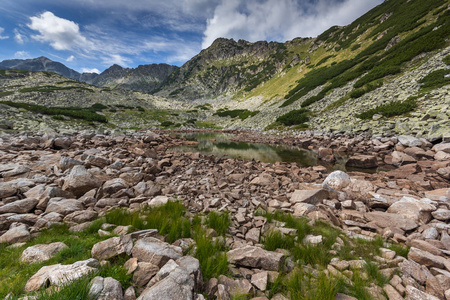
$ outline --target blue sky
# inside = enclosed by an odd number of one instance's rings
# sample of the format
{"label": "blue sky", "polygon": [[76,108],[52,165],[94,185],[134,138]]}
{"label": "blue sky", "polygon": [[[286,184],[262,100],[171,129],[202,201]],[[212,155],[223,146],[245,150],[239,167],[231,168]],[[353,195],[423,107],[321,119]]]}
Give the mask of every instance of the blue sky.
{"label": "blue sky", "polygon": [[181,65],[208,46],[218,37],[222,37],[247,40],[253,42],[260,40],[277,41],[283,42],[298,37],[314,37],[334,25],[346,25],[384,0],[167,0],[163,1],[147,0],[0,0],[0,60],[16,58],[24,59],[45,56],[80,72],[87,71],[101,72],[113,64],[118,64],[124,67],[136,67],[141,64],[162,63]]}

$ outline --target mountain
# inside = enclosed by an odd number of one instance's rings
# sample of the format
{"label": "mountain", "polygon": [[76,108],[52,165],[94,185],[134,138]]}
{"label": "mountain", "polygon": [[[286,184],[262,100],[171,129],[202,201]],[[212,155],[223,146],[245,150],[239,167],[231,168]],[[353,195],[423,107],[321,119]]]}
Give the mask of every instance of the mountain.
{"label": "mountain", "polygon": [[5,60],[0,63],[0,69],[12,69],[32,71],[44,71],[53,72],[68,78],[81,81],[82,75],[78,72],[65,66],[64,64],[50,60],[44,56],[32,59],[17,59]]}
{"label": "mountain", "polygon": [[146,93],[151,92],[158,88],[161,84],[170,74],[178,69],[178,67],[166,64],[162,64],[140,65],[136,68],[123,68],[115,63],[114,65],[109,68],[88,82],[96,86],[114,88],[119,88],[137,91],[146,92]]}
{"label": "mountain", "polygon": [[100,87],[119,88],[144,92],[151,92],[160,86],[161,83],[174,71],[179,67],[166,64],[161,64],[141,65],[136,68],[123,68],[117,65],[112,66],[100,74],[92,73],[80,73],[67,67],[61,63],[53,61],[45,57],[39,57],[34,59],[27,59],[23,60],[19,59],[5,60],[0,63],[0,69],[12,69],[32,71],[45,71],[52,72],[71,79],[87,83]]}
{"label": "mountain", "polygon": [[411,133],[423,136],[450,135],[450,111],[448,107],[448,85],[450,81],[450,0],[387,0],[347,26],[333,26],[315,38],[295,39],[284,43],[235,41],[220,38],[169,76],[155,95],[163,96],[209,106],[213,109],[210,120],[218,126],[241,128],[276,128],[297,125],[296,129],[307,128],[321,131],[386,133],[400,134]]}

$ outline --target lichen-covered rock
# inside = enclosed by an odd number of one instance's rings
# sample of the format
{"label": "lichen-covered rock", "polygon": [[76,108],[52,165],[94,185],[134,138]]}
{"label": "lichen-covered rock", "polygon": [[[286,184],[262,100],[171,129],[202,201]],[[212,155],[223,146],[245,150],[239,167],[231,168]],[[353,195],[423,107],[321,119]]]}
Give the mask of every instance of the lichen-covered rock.
{"label": "lichen-covered rock", "polygon": [[115,237],[96,243],[93,247],[91,251],[92,257],[101,260],[105,260],[114,257],[123,253],[130,255],[133,245],[132,239],[130,235],[127,235],[119,237]]}
{"label": "lichen-covered rock", "polygon": [[48,260],[64,249],[66,249],[69,247],[67,245],[61,242],[57,242],[49,244],[42,244],[34,245],[25,249],[22,254],[21,259],[22,262],[31,263],[35,263],[44,261]]}

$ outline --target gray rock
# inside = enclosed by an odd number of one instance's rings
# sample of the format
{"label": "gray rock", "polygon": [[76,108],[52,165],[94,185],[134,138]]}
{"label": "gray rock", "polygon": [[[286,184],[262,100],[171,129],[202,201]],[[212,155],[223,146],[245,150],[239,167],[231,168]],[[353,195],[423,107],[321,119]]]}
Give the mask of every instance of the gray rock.
{"label": "gray rock", "polygon": [[284,254],[265,250],[259,247],[251,246],[248,245],[243,247],[231,250],[227,252],[227,258],[229,262],[238,266],[257,268],[270,271],[278,271],[283,262],[285,257]]}
{"label": "gray rock", "polygon": [[97,188],[101,186],[101,182],[97,178],[87,171],[85,167],[80,165],[78,165],[73,167],[70,173],[66,178],[63,186],[63,190],[68,191],[72,193],[76,196],[79,197],[83,195],[92,189]]}
{"label": "gray rock", "polygon": [[119,191],[120,190],[128,188],[128,185],[123,179],[119,178],[114,178],[116,179],[109,180],[104,183],[102,188],[104,193],[111,195]]}
{"label": "gray rock", "polygon": [[93,258],[83,261],[79,261],[73,264],[69,265],[63,265],[59,264],[47,266],[42,267],[41,269],[28,280],[25,286],[25,292],[29,293],[30,292],[36,291],[45,286],[49,285],[60,286],[68,282],[70,282],[89,274],[92,272],[97,271],[100,266],[99,262]]}
{"label": "gray rock", "polygon": [[27,263],[35,263],[44,261],[48,260],[64,249],[68,248],[68,246],[61,242],[57,242],[49,244],[39,244],[26,248],[23,252],[21,257],[21,261]]}
{"label": "gray rock", "polygon": [[38,203],[38,199],[28,198],[27,199],[19,200],[12,202],[0,207],[0,214],[11,213],[19,213],[17,214],[27,213],[33,210]]}
{"label": "gray rock", "polygon": [[133,273],[133,281],[137,287],[142,287],[146,285],[150,280],[159,270],[158,266],[155,265],[151,263],[143,262],[139,262],[137,266],[137,267]]}
{"label": "gray rock", "polygon": [[322,189],[315,189],[311,190],[295,190],[291,197],[289,201],[292,203],[306,203],[314,205],[316,205],[322,202],[323,200],[328,198],[329,194],[328,190]]}
{"label": "gray rock", "polygon": [[3,243],[13,244],[16,243],[24,242],[28,241],[31,237],[30,233],[26,225],[22,224],[21,224],[17,226],[11,226],[11,228],[1,236],[0,237],[0,244]]}
{"label": "gray rock", "polygon": [[84,208],[82,202],[75,199],[53,198],[49,200],[47,207],[45,211],[47,213],[55,212],[65,216],[74,212],[78,211],[82,211]]}
{"label": "gray rock", "polygon": [[439,300],[439,298],[421,291],[418,289],[410,285],[409,284],[406,288],[406,298],[404,299],[411,300]]}
{"label": "gray rock", "polygon": [[413,157],[403,152],[395,151],[392,154],[392,164],[396,166],[399,166],[407,164],[411,164],[417,162],[417,160]]}
{"label": "gray rock", "polygon": [[182,249],[179,247],[173,246],[167,243],[161,241],[155,238],[149,237],[137,241],[132,250],[132,256],[138,258],[139,261],[149,262],[160,267],[164,266],[166,262],[170,259],[177,260],[182,256]]}
{"label": "gray rock", "polygon": [[83,165],[83,162],[69,157],[63,156],[62,156],[59,162],[59,166],[60,168],[63,172],[77,165]]}
{"label": "gray rock", "polygon": [[448,153],[450,153],[450,143],[439,143],[441,144],[434,145],[432,149],[433,151],[437,152],[442,151]]}
{"label": "gray rock", "polygon": [[450,219],[450,210],[441,208],[440,208],[433,212],[432,211],[432,216],[436,219],[442,221],[446,221]]}
{"label": "gray rock", "polygon": [[408,147],[419,147],[423,144],[422,143],[418,138],[411,136],[398,136],[398,140],[401,145]]}
{"label": "gray rock", "polygon": [[96,211],[90,210],[83,210],[81,211],[76,211],[65,216],[64,218],[64,222],[66,222],[79,223],[77,224],[84,223],[90,221],[92,221],[97,218],[98,214]]}
{"label": "gray rock", "polygon": [[376,211],[371,212],[363,214],[369,222],[375,222],[378,226],[382,228],[395,227],[399,228],[405,231],[409,231],[414,229],[420,226],[416,222],[402,215],[394,213],[388,213]]}
{"label": "gray rock", "polygon": [[420,200],[410,197],[405,196],[398,201],[394,203],[388,208],[387,212],[390,213],[402,215],[418,223],[428,223],[431,219],[431,212],[435,211],[436,207],[432,203],[430,200],[425,198]]}
{"label": "gray rock", "polygon": [[111,277],[104,278],[97,275],[91,282],[91,287],[89,291],[89,296],[93,297],[97,300],[122,300],[124,299],[123,295],[123,291],[121,285],[118,281]]}
{"label": "gray rock", "polygon": [[91,165],[101,168],[103,168],[111,164],[111,161],[102,157],[92,155],[88,155],[85,160],[85,162],[89,163]]}
{"label": "gray rock", "polygon": [[327,176],[323,183],[324,188],[325,187],[329,187],[336,190],[341,190],[346,187],[351,183],[351,179],[349,175],[346,173],[342,171],[334,171]]}
{"label": "gray rock", "polygon": [[18,189],[18,187],[16,183],[12,182],[0,182],[0,198],[4,198],[12,196],[16,194]]}
{"label": "gray rock", "polygon": [[181,267],[177,267],[165,278],[149,288],[143,291],[141,295],[138,298],[138,300],[159,300],[163,299],[172,300],[177,300],[181,299],[186,300],[194,300],[194,281],[190,275],[185,269]]}
{"label": "gray rock", "polygon": [[115,237],[96,243],[93,247],[91,251],[92,257],[99,260],[103,260],[108,259],[114,257],[123,253],[130,255],[133,244],[132,240],[130,235],[126,235],[119,237]]}

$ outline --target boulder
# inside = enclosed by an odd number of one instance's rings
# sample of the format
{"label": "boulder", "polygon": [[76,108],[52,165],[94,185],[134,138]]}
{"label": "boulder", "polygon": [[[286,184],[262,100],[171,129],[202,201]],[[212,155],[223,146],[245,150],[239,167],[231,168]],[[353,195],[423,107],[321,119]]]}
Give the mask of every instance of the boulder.
{"label": "boulder", "polygon": [[432,213],[433,218],[438,219],[436,220],[444,221],[444,222],[450,219],[450,210],[441,208],[440,208],[433,212]]}
{"label": "boulder", "polygon": [[98,168],[103,168],[111,164],[112,162],[108,159],[99,156],[89,155],[88,155],[85,160],[85,162],[93,166],[100,167]]}
{"label": "boulder", "polygon": [[114,178],[116,179],[109,180],[104,183],[102,188],[104,193],[111,195],[123,189],[124,189],[128,188],[128,184],[123,179],[119,178]]}
{"label": "boulder", "polygon": [[436,153],[441,151],[443,152],[450,153],[450,143],[439,143],[441,144],[434,145],[432,149],[432,150],[436,152]]}
{"label": "boulder", "polygon": [[63,187],[63,190],[68,191],[72,193],[76,196],[79,197],[83,195],[92,189],[97,188],[101,186],[101,182],[97,178],[87,171],[86,167],[79,165],[73,167],[69,175],[65,179]]}
{"label": "boulder", "polygon": [[47,207],[45,211],[47,213],[55,212],[60,214],[64,216],[72,213],[78,211],[82,211],[84,208],[82,202],[75,199],[53,198],[49,200]]}
{"label": "boulder", "polygon": [[89,291],[89,296],[97,300],[122,300],[124,299],[122,287],[118,281],[111,277],[104,278],[97,275],[91,282],[91,287]]}
{"label": "boulder", "polygon": [[138,262],[137,267],[133,273],[133,281],[137,287],[142,287],[147,285],[147,284],[154,275],[159,272],[159,267],[151,263],[145,262]]}
{"label": "boulder", "polygon": [[425,191],[425,197],[432,200],[437,201],[449,202],[450,200],[450,188],[442,188],[444,189],[440,189],[429,191]]}
{"label": "boulder", "polygon": [[91,251],[92,257],[101,260],[105,260],[119,255],[125,253],[130,256],[133,245],[132,239],[130,235],[127,235],[119,237],[115,237],[96,243],[93,247]]}
{"label": "boulder", "polygon": [[447,167],[443,168],[439,168],[437,171],[438,175],[443,178],[447,180],[450,180],[450,167]]}
{"label": "boulder", "polygon": [[28,241],[31,237],[30,233],[26,225],[22,224],[21,224],[17,226],[11,226],[9,230],[2,235],[0,237],[0,244],[3,243],[13,244],[16,243],[24,242]]}
{"label": "boulder", "polygon": [[415,158],[403,152],[398,151],[394,151],[392,154],[392,164],[396,166],[400,166],[402,165],[416,163],[417,161]]}
{"label": "boulder", "polygon": [[59,162],[59,166],[60,168],[63,172],[77,165],[83,165],[83,162],[80,161],[69,157],[63,156],[62,156]]}
{"label": "boulder", "polygon": [[0,199],[2,198],[6,198],[14,195],[17,193],[18,187],[16,183],[12,182],[0,182]]}
{"label": "boulder", "polygon": [[65,216],[64,218],[64,222],[75,223],[81,224],[90,221],[92,221],[97,218],[98,214],[96,211],[90,210],[83,210],[81,211],[76,211]]}
{"label": "boulder", "polygon": [[398,136],[398,140],[400,144],[406,147],[418,147],[422,146],[422,142],[418,138],[411,136]]}
{"label": "boulder", "polygon": [[64,249],[68,248],[68,246],[61,242],[56,242],[49,244],[39,244],[26,248],[23,252],[21,257],[21,261],[27,263],[36,263],[48,260]]}
{"label": "boulder", "polygon": [[408,259],[410,259],[416,262],[421,265],[431,268],[431,267],[435,267],[440,269],[444,268],[444,265],[442,261],[442,257],[434,255],[426,251],[413,247],[411,247],[409,252],[408,255]]}
{"label": "boulder", "polygon": [[41,269],[28,280],[25,286],[25,292],[29,293],[50,285],[55,286],[60,286],[67,283],[87,275],[93,272],[97,271],[100,266],[99,262],[92,258],[87,260],[75,262],[74,264],[68,265],[63,265],[59,264],[47,266],[42,267]]}
{"label": "boulder", "polygon": [[238,266],[257,268],[270,271],[278,271],[283,262],[285,257],[284,254],[265,250],[259,247],[258,247],[248,245],[246,246],[231,250],[227,252],[227,258],[229,262]]}
{"label": "boulder", "polygon": [[172,300],[177,300],[181,299],[186,300],[194,300],[194,288],[195,284],[193,279],[189,273],[184,268],[180,267],[176,267],[168,276],[163,279],[152,286],[143,291],[137,299],[140,300],[159,300],[163,299]]}
{"label": "boulder", "polygon": [[36,199],[31,198],[27,198],[22,200],[18,200],[0,207],[0,214],[11,213],[15,213],[20,214],[27,213],[33,210],[38,203],[39,201]]}
{"label": "boulder", "polygon": [[322,184],[324,188],[329,187],[336,190],[341,190],[346,187],[351,183],[351,179],[349,175],[346,173],[342,171],[334,171],[328,175]]}
{"label": "boulder", "polygon": [[418,223],[426,224],[432,219],[431,212],[435,211],[436,207],[433,205],[431,200],[424,198],[420,200],[411,197],[405,196],[398,201],[394,203],[388,208],[387,212],[390,213],[402,215]]}
{"label": "boulder", "polygon": [[132,256],[138,258],[138,261],[149,262],[161,268],[169,259],[178,260],[182,255],[182,249],[180,248],[161,241],[155,238],[149,237],[137,241],[132,250]]}
{"label": "boulder", "polygon": [[377,168],[378,166],[378,162],[376,157],[371,155],[354,155],[356,156],[351,156],[346,163],[345,167],[361,168],[366,169]]}
{"label": "boulder", "polygon": [[444,152],[445,151],[441,151],[437,152],[434,156],[434,159],[438,161],[446,161],[450,160],[450,153]]}
{"label": "boulder", "polygon": [[370,222],[374,222],[378,226],[382,228],[396,227],[405,231],[409,231],[414,229],[420,226],[416,222],[403,215],[398,214],[394,213],[389,213],[377,211],[372,212],[364,213],[364,217]]}
{"label": "boulder", "polygon": [[440,299],[434,296],[421,291],[418,289],[410,285],[409,284],[406,288],[406,298],[404,299],[411,300],[440,300]]}
{"label": "boulder", "polygon": [[427,269],[416,262],[410,259],[406,260],[404,260],[401,264],[401,270],[403,274],[403,275],[412,277],[415,280],[420,284],[425,284],[426,280],[431,277],[432,277],[432,274]]}
{"label": "boulder", "polygon": [[327,190],[323,189],[314,189],[312,190],[295,190],[291,197],[289,201],[292,203],[306,203],[310,204],[315,205],[322,203],[323,200],[328,198],[329,197],[329,193]]}

